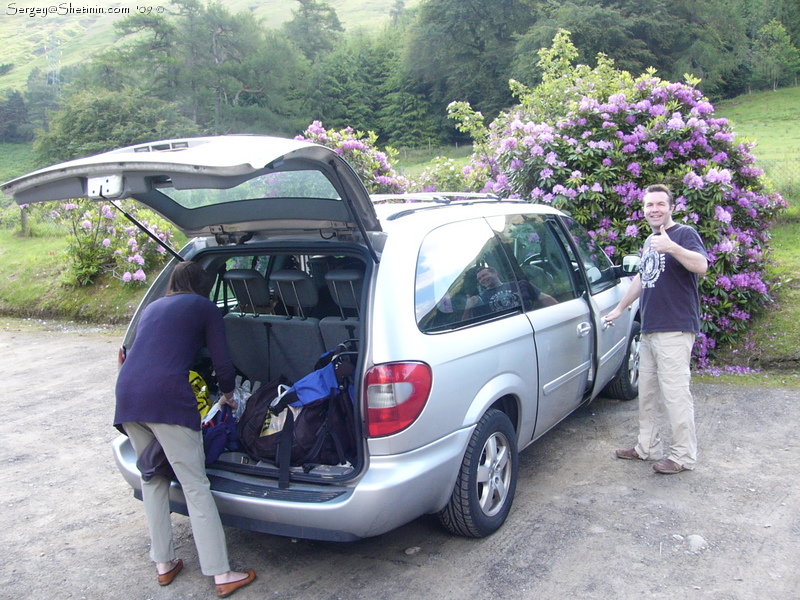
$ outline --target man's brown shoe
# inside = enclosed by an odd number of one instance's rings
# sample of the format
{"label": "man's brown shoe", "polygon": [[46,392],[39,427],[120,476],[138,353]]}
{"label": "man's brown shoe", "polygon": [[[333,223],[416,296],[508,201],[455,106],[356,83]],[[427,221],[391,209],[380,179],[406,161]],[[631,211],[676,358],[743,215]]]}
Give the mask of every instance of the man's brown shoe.
{"label": "man's brown shoe", "polygon": [[688,469],[683,466],[670,459],[665,459],[655,463],[652,468],[657,472],[663,474],[676,474]]}
{"label": "man's brown shoe", "polygon": [[619,458],[629,460],[637,460],[635,459],[643,460],[638,454],[634,447],[629,449],[620,449],[616,450],[616,456]]}
{"label": "man's brown shoe", "polygon": [[247,576],[239,580],[233,582],[222,584],[216,584],[216,592],[218,597],[225,598],[233,594],[236,590],[249,584],[256,578],[255,570],[249,569],[246,571]]}

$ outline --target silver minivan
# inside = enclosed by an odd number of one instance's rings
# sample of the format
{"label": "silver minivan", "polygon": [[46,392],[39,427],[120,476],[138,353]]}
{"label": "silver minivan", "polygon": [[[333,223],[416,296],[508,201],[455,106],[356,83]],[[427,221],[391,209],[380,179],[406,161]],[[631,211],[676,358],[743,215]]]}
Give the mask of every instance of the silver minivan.
{"label": "silver minivan", "polygon": [[[154,281],[127,329],[120,356],[133,340],[142,308],[165,293],[168,276],[179,259],[198,260],[216,279],[211,296],[224,314],[229,350],[242,380],[254,387],[282,376],[293,382],[312,372],[320,355],[347,342],[355,367],[351,389],[356,453],[341,464],[304,464],[291,467],[288,486],[280,485],[277,465],[241,452],[225,452],[207,470],[224,524],[278,535],[327,540],[351,540],[381,534],[426,514],[437,514],[447,530],[478,538],[496,531],[508,517],[516,490],[519,453],[580,406],[602,393],[629,401],[637,396],[639,323],[636,306],[609,328],[601,319],[622,299],[634,267],[615,266],[574,219],[548,206],[468,194],[426,194],[370,197],[352,167],[333,150],[308,142],[252,135],[234,135],[153,142],[52,166],[3,184],[2,189],[20,204],[85,197],[112,204],[134,198],[172,222],[191,239]],[[123,435],[112,443],[116,463],[137,496],[141,497],[140,475],[131,445]],[[187,514],[182,490],[176,481],[171,486],[172,510]],[[207,371],[208,357],[197,357],[197,371]]]}

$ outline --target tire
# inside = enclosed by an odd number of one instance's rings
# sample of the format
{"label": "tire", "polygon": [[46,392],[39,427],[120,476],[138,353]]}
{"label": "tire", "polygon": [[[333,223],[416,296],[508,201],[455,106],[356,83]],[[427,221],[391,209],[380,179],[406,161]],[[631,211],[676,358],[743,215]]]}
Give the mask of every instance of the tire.
{"label": "tire", "polygon": [[498,410],[490,409],[483,416],[473,433],[463,459],[460,471],[448,504],[438,515],[444,527],[454,534],[475,538],[486,537],[499,529],[507,519],[514,497],[518,472],[518,455],[515,431],[507,415]]}
{"label": "tire", "polygon": [[632,326],[625,357],[621,366],[614,378],[606,387],[604,391],[605,395],[618,400],[627,401],[635,399],[638,395],[639,371],[639,350],[641,335],[641,326],[638,321],[634,321]]}

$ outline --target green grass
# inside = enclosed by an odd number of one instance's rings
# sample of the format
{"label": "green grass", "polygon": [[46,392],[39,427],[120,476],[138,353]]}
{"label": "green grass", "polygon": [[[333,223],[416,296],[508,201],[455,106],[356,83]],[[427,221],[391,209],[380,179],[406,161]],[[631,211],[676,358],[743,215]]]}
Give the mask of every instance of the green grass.
{"label": "green grass", "polygon": [[462,167],[467,165],[472,154],[473,150],[472,145],[463,145],[459,146],[434,147],[422,148],[403,148],[398,151],[397,161],[394,167],[400,173],[412,177],[420,175],[429,163],[438,157],[446,157],[452,159],[457,167]]}
{"label": "green grass", "polygon": [[[31,144],[0,144],[0,183],[5,182],[16,177],[24,174],[34,169],[34,156]],[[0,206],[8,204],[9,200],[0,195]]]}
{"label": "green grass", "polygon": [[716,104],[717,114],[730,120],[738,136],[756,142],[755,154],[759,160],[800,159],[800,128],[797,124],[800,119],[800,87],[792,87],[740,96],[734,99]]}
{"label": "green grass", "polygon": [[0,313],[22,317],[64,318],[79,321],[119,324],[127,322],[144,294],[146,288],[127,285],[110,277],[99,281],[97,285],[78,289],[62,285],[62,276],[66,266],[65,256],[66,238],[61,236],[21,237],[14,231],[0,229],[0,260],[3,276],[0,282]]}
{"label": "green grass", "polygon": [[693,383],[697,383],[731,385],[752,386],[763,388],[788,387],[800,387],[800,373],[795,370],[763,370],[763,371],[744,374],[725,374],[719,375],[699,374],[695,373],[692,377]]}
{"label": "green grass", "polygon": [[[719,364],[741,366],[756,370],[763,369],[781,380],[791,380],[800,386],[800,373],[797,368],[800,364],[800,281],[800,246],[796,243],[800,236],[800,222],[790,220],[781,222],[772,229],[774,265],[770,268],[770,275],[781,282],[776,294],[776,301],[755,318],[750,333],[736,348],[720,348]],[[763,380],[763,375],[755,374],[730,376],[736,379],[741,378],[755,382]]]}
{"label": "green grass", "polygon": [[717,115],[729,118],[739,139],[755,142],[754,154],[757,160],[757,165],[765,169],[768,178],[775,190],[783,196],[790,205],[785,218],[800,219],[800,126],[800,87],[794,87],[745,95],[716,104]]}

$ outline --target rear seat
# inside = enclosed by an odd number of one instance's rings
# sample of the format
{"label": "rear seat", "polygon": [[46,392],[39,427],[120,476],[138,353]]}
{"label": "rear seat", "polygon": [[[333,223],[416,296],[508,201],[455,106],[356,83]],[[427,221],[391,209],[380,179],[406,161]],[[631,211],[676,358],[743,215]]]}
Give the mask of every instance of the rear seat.
{"label": "rear seat", "polygon": [[269,310],[270,293],[267,281],[258,271],[251,269],[235,269],[223,273],[223,280],[230,286],[237,301],[237,309],[224,317],[227,345],[234,364],[241,373],[252,382],[258,381],[265,382],[269,380],[269,348],[266,327],[258,320],[260,312]]}
{"label": "rear seat", "polygon": [[272,379],[282,375],[293,382],[312,372],[319,357],[326,351],[320,332],[319,319],[307,316],[316,306],[318,301],[318,292],[313,280],[307,273],[297,270],[283,270],[274,272],[270,279],[277,295],[289,312],[295,312],[297,316],[266,315],[255,318],[265,329],[268,340],[269,354],[269,374]]}
{"label": "rear seat", "polygon": [[333,349],[339,344],[350,339],[357,339],[360,320],[359,309],[363,283],[363,275],[360,271],[352,269],[341,269],[330,271],[324,275],[333,300],[339,308],[340,315],[324,317],[319,324],[323,340],[326,348]]}
{"label": "rear seat", "polygon": [[223,273],[223,279],[232,290],[237,302],[237,309],[240,314],[248,313],[257,314],[271,312],[271,300],[269,287],[266,280],[259,271],[252,269],[233,269]]}
{"label": "rear seat", "polygon": [[278,299],[291,315],[264,314],[260,311],[271,310],[269,284],[257,270],[237,269],[225,273],[222,278],[231,286],[239,307],[224,317],[229,352],[236,367],[251,381],[268,382],[282,375],[293,382],[313,371],[317,361],[324,352],[334,349],[341,342],[358,337],[358,314],[363,276],[360,271],[347,269],[332,271],[324,275],[327,287],[340,312],[340,316],[330,316],[320,319],[310,316],[319,302],[319,293],[312,277],[301,270],[281,270],[273,273],[269,280]]}

